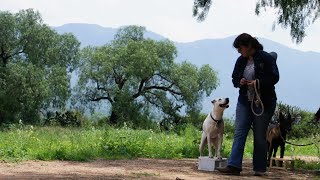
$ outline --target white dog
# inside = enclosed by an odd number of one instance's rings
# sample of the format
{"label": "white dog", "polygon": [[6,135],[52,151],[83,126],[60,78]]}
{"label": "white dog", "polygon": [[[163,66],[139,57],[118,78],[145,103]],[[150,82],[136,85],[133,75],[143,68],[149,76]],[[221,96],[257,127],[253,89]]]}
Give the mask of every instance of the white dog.
{"label": "white dog", "polygon": [[205,145],[206,144],[208,144],[209,157],[213,159],[212,150],[212,143],[215,147],[215,157],[219,159],[221,159],[221,155],[220,153],[223,139],[224,129],[223,114],[225,109],[229,107],[229,98],[219,98],[221,99],[216,99],[211,102],[213,104],[213,108],[212,112],[209,113],[207,117],[203,123],[203,131],[199,151],[200,149],[200,156],[202,156],[202,152]]}

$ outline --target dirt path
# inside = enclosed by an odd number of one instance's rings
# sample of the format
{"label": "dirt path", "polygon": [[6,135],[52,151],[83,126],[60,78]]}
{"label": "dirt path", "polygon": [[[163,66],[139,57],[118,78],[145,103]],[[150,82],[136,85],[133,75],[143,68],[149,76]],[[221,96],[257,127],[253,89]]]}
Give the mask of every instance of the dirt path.
{"label": "dirt path", "polygon": [[[177,177],[181,179],[192,180],[197,179],[201,180],[214,179],[258,179],[253,176],[253,172],[251,172],[250,161],[246,160],[244,164],[244,170],[240,177],[221,176],[216,172],[201,172],[196,169],[196,160],[169,160],[147,159],[137,159],[135,160],[116,160],[112,161],[100,160],[88,162],[51,161],[50,162],[42,161],[29,161],[18,163],[0,163],[0,179],[176,179]],[[317,178],[316,175],[310,172],[287,172],[279,170],[270,170],[263,179],[313,179]]]}

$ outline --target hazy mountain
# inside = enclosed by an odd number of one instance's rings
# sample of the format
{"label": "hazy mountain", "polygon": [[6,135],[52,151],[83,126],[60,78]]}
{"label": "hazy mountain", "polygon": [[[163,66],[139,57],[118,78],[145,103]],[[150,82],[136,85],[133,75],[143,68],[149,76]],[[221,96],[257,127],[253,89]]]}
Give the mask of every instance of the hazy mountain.
{"label": "hazy mountain", "polygon": [[[54,27],[55,30],[60,33],[64,33],[69,32],[74,34],[78,39],[81,42],[81,46],[84,47],[90,45],[96,46],[100,46],[105,44],[113,39],[118,29],[113,28],[109,28],[103,27],[99,25],[91,24],[72,23],[70,24],[66,24],[62,26],[56,27]],[[147,32],[144,36],[152,39],[159,40],[164,39],[164,37],[152,32],[148,31]]]}
{"label": "hazy mountain", "polygon": [[[276,87],[279,101],[298,106],[306,110],[315,111],[320,107],[320,80],[317,78],[320,78],[320,53],[312,52],[305,52],[293,49],[267,39],[258,38],[268,52],[274,51],[278,53],[278,58],[277,62],[280,73],[280,80]],[[230,97],[232,105],[226,112],[228,116],[233,115],[235,111],[235,107],[237,99],[238,90],[234,88],[231,82],[231,76],[235,61],[239,55],[232,45],[235,36],[222,39],[207,39],[186,43],[175,43],[178,50],[177,62],[187,60],[197,65],[209,64],[219,73],[220,85],[212,94],[211,98],[205,98],[203,102],[203,112],[209,112],[211,107],[210,100],[214,97]],[[59,33],[70,32],[74,34],[81,42],[83,47],[88,45],[99,46],[111,41],[117,29],[111,28],[105,28],[97,25],[87,24],[68,24],[55,28]],[[155,33],[148,31],[145,36],[157,40],[165,39],[164,37]]]}

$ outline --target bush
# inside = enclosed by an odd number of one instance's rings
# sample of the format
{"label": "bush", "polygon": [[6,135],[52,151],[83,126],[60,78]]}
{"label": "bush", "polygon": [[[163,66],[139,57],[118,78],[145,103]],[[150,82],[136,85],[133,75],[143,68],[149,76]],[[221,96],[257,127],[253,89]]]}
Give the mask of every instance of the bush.
{"label": "bush", "polygon": [[205,120],[208,115],[207,114],[199,113],[200,114],[196,113],[198,114],[190,114],[184,117],[183,118],[183,123],[184,121],[187,125],[188,123],[190,124],[197,128],[198,130],[202,130],[203,121]]}
{"label": "bush", "polygon": [[288,138],[291,139],[310,138],[320,133],[320,125],[319,125],[312,123],[312,122],[314,118],[314,113],[302,110],[298,107],[285,104],[281,102],[280,101],[277,105],[278,112],[280,111],[284,113],[286,113],[289,111],[293,119],[292,130],[287,135]]}
{"label": "bush", "polygon": [[44,123],[46,125],[59,125],[63,127],[71,126],[72,127],[79,127],[85,124],[85,120],[81,112],[77,111],[70,111],[60,112],[56,111],[54,115],[53,114],[52,112],[47,115],[48,116]]}
{"label": "bush", "polygon": [[314,114],[310,112],[304,111],[300,111],[299,115],[300,115],[301,119],[300,121],[296,121],[296,123],[291,127],[293,127],[291,132],[288,133],[288,138],[293,139],[297,139],[315,136],[316,135],[320,133],[320,126],[315,124],[311,123],[313,119]]}
{"label": "bush", "polygon": [[92,123],[93,126],[96,127],[105,127],[109,124],[106,123],[109,122],[109,117],[107,117],[107,116],[100,113],[94,113],[91,117],[90,119]]}
{"label": "bush", "polygon": [[233,137],[235,129],[234,122],[233,120],[233,123],[230,119],[226,119],[224,120],[225,126],[225,133],[228,137],[229,136]]}
{"label": "bush", "polygon": [[319,170],[320,168],[320,162],[308,162],[301,160],[297,159],[296,161],[295,159],[295,166],[296,166],[295,168],[299,169],[314,170]]}

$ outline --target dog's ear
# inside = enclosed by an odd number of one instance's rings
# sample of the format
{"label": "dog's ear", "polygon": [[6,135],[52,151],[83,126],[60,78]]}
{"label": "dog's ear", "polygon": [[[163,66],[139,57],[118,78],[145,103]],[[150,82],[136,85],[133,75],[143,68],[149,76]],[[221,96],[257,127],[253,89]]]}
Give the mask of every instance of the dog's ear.
{"label": "dog's ear", "polygon": [[211,102],[213,105],[216,101],[217,100],[212,100]]}

